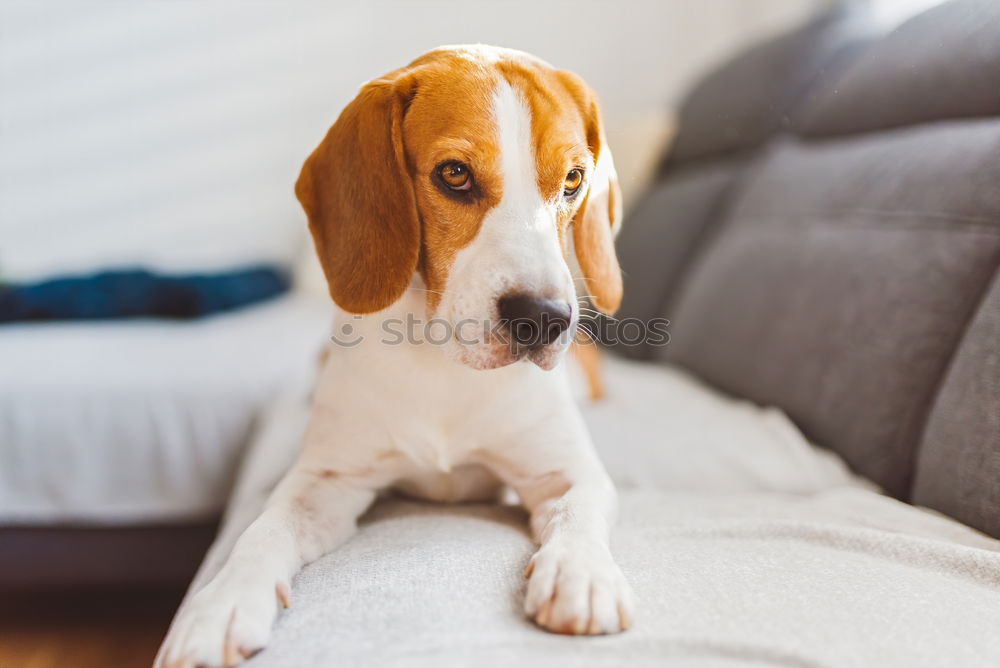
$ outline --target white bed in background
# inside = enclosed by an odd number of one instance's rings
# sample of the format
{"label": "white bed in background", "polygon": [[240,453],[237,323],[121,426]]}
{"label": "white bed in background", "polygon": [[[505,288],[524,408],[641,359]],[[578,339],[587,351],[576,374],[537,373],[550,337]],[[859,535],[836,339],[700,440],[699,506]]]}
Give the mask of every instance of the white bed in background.
{"label": "white bed in background", "polygon": [[330,301],[291,293],[276,300],[193,321],[145,320],[4,325],[0,330],[0,523],[41,525],[90,524],[135,524],[214,517],[225,504],[236,466],[262,409],[289,386],[299,386],[314,370],[318,352],[330,329]]}

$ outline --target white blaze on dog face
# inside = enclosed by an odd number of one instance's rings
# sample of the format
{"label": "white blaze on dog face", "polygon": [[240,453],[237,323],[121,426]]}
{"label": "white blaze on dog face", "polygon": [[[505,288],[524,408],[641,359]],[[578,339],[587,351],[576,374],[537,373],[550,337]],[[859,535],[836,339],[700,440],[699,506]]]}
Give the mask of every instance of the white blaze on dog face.
{"label": "white blaze on dog face", "polygon": [[546,198],[540,190],[531,114],[525,100],[507,80],[501,79],[494,90],[492,104],[500,171],[500,191],[498,203],[486,213],[474,241],[456,253],[436,312],[454,324],[465,323],[448,348],[449,355],[462,362],[478,368],[501,366],[517,360],[519,356],[507,332],[502,333],[503,340],[492,340],[489,330],[502,319],[498,303],[505,295],[529,295],[568,305],[571,317],[571,328],[554,342],[522,354],[544,368],[551,368],[568,345],[577,319],[578,309],[573,281],[564,252],[565,212],[573,206],[565,203],[562,191]]}

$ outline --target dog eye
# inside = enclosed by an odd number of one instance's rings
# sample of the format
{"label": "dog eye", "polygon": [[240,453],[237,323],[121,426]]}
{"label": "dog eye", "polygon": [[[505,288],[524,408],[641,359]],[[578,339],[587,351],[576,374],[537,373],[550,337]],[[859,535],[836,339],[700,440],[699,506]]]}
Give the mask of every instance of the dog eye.
{"label": "dog eye", "polygon": [[571,197],[577,193],[583,182],[583,170],[576,168],[574,168],[567,173],[564,183],[564,196]]}
{"label": "dog eye", "polygon": [[470,168],[462,162],[453,161],[441,165],[438,170],[438,174],[441,180],[448,188],[458,191],[467,191],[471,189],[473,184],[472,174]]}

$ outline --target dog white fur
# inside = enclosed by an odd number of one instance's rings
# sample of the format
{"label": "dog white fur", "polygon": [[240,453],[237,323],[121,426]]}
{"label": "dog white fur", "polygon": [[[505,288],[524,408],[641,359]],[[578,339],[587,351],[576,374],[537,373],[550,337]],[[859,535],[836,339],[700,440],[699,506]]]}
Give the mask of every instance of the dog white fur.
{"label": "dog white fur", "polygon": [[[629,627],[634,598],[609,550],[609,534],[616,512],[616,492],[597,457],[561,369],[555,369],[569,344],[569,336],[528,352],[489,339],[465,346],[452,336],[444,346],[408,342],[386,345],[385,321],[436,317],[446,324],[495,320],[498,298],[511,291],[528,291],[571,304],[573,327],[579,319],[578,297],[567,258],[573,254],[561,235],[586,203],[540,191],[536,103],[524,80],[496,74],[496,67],[509,62],[545,73],[548,66],[522,53],[487,47],[451,47],[430,53],[420,62],[472,63],[483,76],[470,94],[485,95],[493,133],[473,140],[492,146],[499,158],[493,185],[498,201],[483,214],[471,241],[454,251],[445,282],[434,291],[417,270],[387,308],[359,315],[340,310],[334,332],[360,344],[332,346],[318,380],[311,417],[298,460],[275,489],[263,511],[238,540],[221,571],[180,608],[158,655],[156,666],[231,666],[266,646],[280,605],[289,606],[295,572],[346,540],[379,489],[394,487],[406,493],[440,501],[494,499],[501,484],[511,486],[531,515],[531,529],[540,547],[529,562],[525,612],[544,629],[571,634],[615,633]],[[615,188],[611,151],[584,144],[586,199],[603,203],[605,232],[590,232],[610,238],[621,215],[607,190]],[[418,164],[409,173],[422,178]]]}

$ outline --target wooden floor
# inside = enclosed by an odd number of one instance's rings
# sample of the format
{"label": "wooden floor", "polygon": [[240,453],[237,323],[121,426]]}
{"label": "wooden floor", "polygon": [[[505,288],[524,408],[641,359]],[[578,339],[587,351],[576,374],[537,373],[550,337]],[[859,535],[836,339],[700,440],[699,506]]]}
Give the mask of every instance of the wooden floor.
{"label": "wooden floor", "polygon": [[53,594],[0,593],[0,668],[149,668],[182,593],[177,591],[134,592],[80,592]]}

